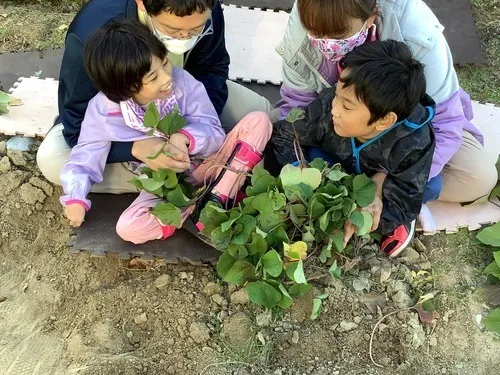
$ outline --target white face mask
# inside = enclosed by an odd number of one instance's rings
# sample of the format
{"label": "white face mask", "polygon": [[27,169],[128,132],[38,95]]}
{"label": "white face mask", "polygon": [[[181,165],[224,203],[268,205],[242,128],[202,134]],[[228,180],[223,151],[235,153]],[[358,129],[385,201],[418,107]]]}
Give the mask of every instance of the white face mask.
{"label": "white face mask", "polygon": [[200,38],[212,32],[212,28],[211,27],[204,32],[197,35],[192,36],[186,39],[179,39],[163,34],[155,28],[153,21],[149,16],[149,22],[153,29],[153,33],[166,47],[168,51],[174,54],[180,55],[185,53],[192,49],[196,44]]}
{"label": "white face mask", "polygon": [[187,39],[177,39],[161,34],[157,31],[156,37],[165,45],[169,52],[179,55],[184,53],[190,50],[195,46],[197,42],[201,35],[194,36]]}

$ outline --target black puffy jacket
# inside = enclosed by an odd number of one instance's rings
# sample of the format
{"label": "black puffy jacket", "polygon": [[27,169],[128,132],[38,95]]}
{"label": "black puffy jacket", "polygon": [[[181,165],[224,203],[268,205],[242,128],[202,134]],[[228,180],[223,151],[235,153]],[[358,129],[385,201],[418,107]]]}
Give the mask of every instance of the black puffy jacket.
{"label": "black puffy jacket", "polygon": [[[300,144],[306,155],[310,147],[318,147],[324,150],[332,161],[339,163],[349,173],[372,175],[378,172],[386,172],[387,176],[383,187],[383,210],[378,231],[383,234],[389,233],[402,224],[409,223],[418,217],[421,207],[424,190],[428,180],[435,145],[434,132],[431,121],[435,111],[435,102],[426,95],[408,118],[395,124],[390,130],[363,144],[352,138],[339,137],[334,131],[331,113],[332,103],[335,93],[335,88],[325,89],[305,110],[305,118],[294,123]],[[297,159],[293,144],[294,137],[292,125],[284,119],[274,124],[273,134],[265,152],[265,167],[276,175],[284,164],[295,163]]]}

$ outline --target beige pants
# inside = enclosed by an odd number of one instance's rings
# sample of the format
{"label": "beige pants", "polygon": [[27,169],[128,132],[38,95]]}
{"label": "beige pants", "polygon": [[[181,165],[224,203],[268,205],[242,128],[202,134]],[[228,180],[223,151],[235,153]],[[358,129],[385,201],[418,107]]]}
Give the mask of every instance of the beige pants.
{"label": "beige pants", "polygon": [[[229,95],[226,104],[220,117],[223,128],[227,131],[231,130],[238,122],[250,112],[258,111],[269,112],[272,122],[276,121],[277,114],[268,100],[254,92],[238,84],[231,81],[227,81]],[[55,184],[60,184],[60,174],[63,166],[69,160],[71,149],[66,143],[62,133],[63,128],[62,124],[58,124],[49,131],[39,148],[37,155],[37,163],[43,175],[50,181]],[[102,183],[94,185],[92,191],[100,193],[106,192],[116,194],[134,192],[138,190],[127,181],[136,176],[127,168],[127,163],[115,163],[107,165],[104,171]]]}
{"label": "beige pants", "polygon": [[452,202],[470,202],[475,200],[490,193],[497,183],[498,177],[497,171],[495,166],[497,157],[487,152],[481,144],[469,133],[464,131],[463,134],[463,141],[459,149],[456,153],[446,165],[441,173],[443,180],[443,188],[438,200]]}

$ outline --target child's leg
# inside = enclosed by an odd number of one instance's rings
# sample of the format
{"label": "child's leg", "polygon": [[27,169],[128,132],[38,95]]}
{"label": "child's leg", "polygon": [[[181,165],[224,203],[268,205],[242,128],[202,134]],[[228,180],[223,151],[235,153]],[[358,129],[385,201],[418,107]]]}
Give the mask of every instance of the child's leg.
{"label": "child's leg", "polygon": [[208,183],[221,172],[222,168],[216,166],[224,165],[238,143],[241,142],[241,146],[230,164],[231,170],[227,170],[219,183],[215,186],[214,191],[219,195],[225,197],[234,198],[246,179],[241,174],[249,171],[261,160],[263,151],[272,134],[272,125],[267,114],[263,112],[252,112],[243,118],[228,135],[220,150],[214,155],[210,157],[210,160],[202,164],[192,173],[192,177],[198,184]]}
{"label": "child's leg", "polygon": [[[123,212],[118,221],[116,226],[116,230],[118,234],[123,240],[138,244],[144,243],[148,241],[159,239],[165,239],[173,235],[176,229],[173,225],[162,225],[156,217],[151,212],[158,203],[165,201],[152,194],[142,191],[133,203]],[[192,212],[194,207],[190,207],[182,212],[182,223]]]}

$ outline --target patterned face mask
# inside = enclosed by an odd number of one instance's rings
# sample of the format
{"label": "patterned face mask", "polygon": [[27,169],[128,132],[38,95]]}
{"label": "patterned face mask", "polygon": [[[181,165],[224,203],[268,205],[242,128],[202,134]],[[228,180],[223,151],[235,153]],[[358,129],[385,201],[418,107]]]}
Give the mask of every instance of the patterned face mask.
{"label": "patterned face mask", "polygon": [[329,60],[336,63],[340,61],[347,53],[351,51],[355,48],[361,45],[366,41],[368,33],[368,29],[366,27],[366,21],[362,26],[361,30],[352,36],[346,39],[320,39],[307,35],[312,45],[320,50],[323,55]]}

